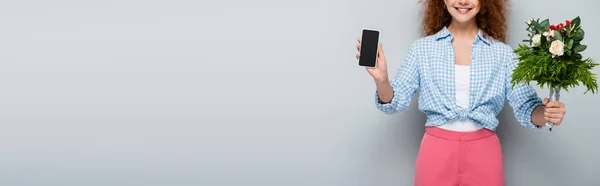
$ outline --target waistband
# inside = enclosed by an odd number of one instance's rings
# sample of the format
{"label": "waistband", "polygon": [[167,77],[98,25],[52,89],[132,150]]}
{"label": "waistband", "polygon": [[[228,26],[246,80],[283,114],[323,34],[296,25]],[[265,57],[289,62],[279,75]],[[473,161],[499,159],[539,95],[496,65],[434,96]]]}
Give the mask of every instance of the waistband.
{"label": "waistband", "polygon": [[480,129],[476,131],[468,132],[461,132],[448,130],[437,127],[432,126],[428,126],[427,128],[426,126],[426,133],[433,136],[444,139],[455,141],[471,141],[480,139],[492,136],[496,134],[496,132],[485,128]]}

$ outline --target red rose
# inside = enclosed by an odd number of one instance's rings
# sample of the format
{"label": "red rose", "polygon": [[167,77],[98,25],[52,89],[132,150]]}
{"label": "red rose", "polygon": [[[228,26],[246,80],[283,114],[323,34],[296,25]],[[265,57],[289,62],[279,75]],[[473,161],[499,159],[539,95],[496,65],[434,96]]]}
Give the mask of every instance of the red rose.
{"label": "red rose", "polygon": [[571,23],[571,21],[567,20],[566,21],[566,27],[570,27]]}
{"label": "red rose", "polygon": [[557,30],[562,30],[564,28],[564,24],[560,23],[557,27]]}
{"label": "red rose", "polygon": [[550,27],[550,30],[557,30],[557,29],[556,25],[550,25],[549,29]]}

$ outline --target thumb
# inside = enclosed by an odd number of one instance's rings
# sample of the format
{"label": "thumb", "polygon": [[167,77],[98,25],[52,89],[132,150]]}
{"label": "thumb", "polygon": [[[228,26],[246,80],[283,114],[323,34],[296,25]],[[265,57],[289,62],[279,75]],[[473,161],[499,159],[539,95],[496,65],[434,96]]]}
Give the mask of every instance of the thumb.
{"label": "thumb", "polygon": [[378,57],[383,58],[385,57],[384,54],[382,47],[382,45],[380,42],[378,45]]}
{"label": "thumb", "polygon": [[547,105],[549,103],[549,99],[548,98],[544,98],[543,103],[545,105]]}

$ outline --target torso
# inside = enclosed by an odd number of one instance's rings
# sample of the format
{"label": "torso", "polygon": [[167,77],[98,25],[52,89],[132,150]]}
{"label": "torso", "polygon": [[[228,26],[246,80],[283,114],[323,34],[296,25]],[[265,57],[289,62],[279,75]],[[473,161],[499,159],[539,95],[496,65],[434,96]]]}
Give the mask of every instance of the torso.
{"label": "torso", "polygon": [[[469,99],[470,73],[471,51],[472,46],[474,39],[455,38],[452,42],[455,58],[455,90],[456,95],[455,96],[456,102],[461,108],[466,109],[469,107]],[[455,131],[463,132],[467,132],[479,130],[479,129],[484,128],[471,120],[464,118],[463,119],[453,120],[443,125],[439,126],[439,128]]]}
{"label": "torso", "polygon": [[[438,126],[447,124],[453,120],[461,118],[467,118],[473,120],[476,124],[494,131],[498,124],[498,120],[496,117],[501,110],[506,100],[510,77],[509,68],[515,65],[514,54],[512,47],[496,40],[482,37],[481,32],[470,40],[460,36],[454,36],[444,27],[440,32],[417,40],[414,44],[414,56],[408,56],[416,62],[419,93],[418,101],[420,110],[427,115],[426,126]],[[466,90],[466,84],[456,83],[467,79],[463,76],[458,75],[456,65],[469,65],[469,81],[468,104],[460,104],[460,100],[467,100],[456,86],[463,86]]]}

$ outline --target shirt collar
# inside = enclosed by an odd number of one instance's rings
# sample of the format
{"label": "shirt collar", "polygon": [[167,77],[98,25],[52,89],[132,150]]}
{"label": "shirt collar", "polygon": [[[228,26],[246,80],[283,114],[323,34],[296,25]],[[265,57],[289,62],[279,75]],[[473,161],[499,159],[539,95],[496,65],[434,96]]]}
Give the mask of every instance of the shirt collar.
{"label": "shirt collar", "polygon": [[[453,37],[453,34],[450,32],[449,31],[445,25],[443,28],[434,35],[435,40],[438,41],[444,39],[450,39],[450,41]],[[484,38],[484,34],[481,29],[479,29],[477,35],[476,39],[479,40],[480,40],[489,45],[490,45],[490,41],[485,36]]]}

